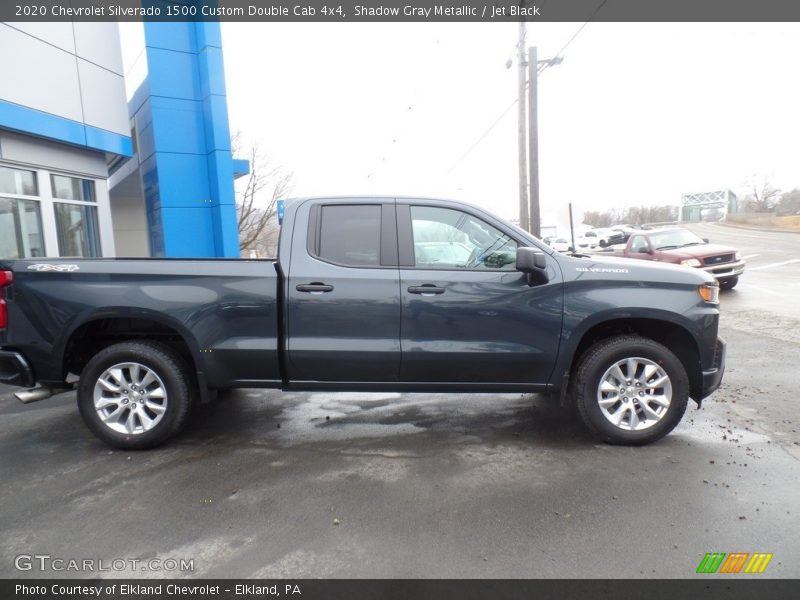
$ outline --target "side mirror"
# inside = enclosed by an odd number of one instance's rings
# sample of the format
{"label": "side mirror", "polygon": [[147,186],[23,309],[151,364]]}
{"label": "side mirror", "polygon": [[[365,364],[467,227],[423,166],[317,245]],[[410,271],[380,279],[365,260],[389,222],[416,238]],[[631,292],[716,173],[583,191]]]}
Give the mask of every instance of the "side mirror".
{"label": "side mirror", "polygon": [[538,249],[529,247],[521,247],[517,249],[516,262],[516,269],[528,275],[528,284],[532,286],[539,283],[546,283],[548,279],[546,272],[546,257],[544,253]]}
{"label": "side mirror", "polygon": [[546,267],[546,261],[545,254],[541,251],[535,248],[527,247],[521,247],[517,249],[516,260],[516,270],[527,273],[544,270]]}

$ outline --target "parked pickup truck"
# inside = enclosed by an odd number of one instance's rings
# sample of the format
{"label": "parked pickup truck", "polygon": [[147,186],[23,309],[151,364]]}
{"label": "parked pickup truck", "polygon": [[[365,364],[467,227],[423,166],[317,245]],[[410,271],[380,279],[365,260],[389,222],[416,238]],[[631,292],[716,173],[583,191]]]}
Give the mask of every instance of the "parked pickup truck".
{"label": "parked pickup truck", "polygon": [[638,231],[629,238],[625,249],[621,252],[614,252],[610,254],[630,258],[664,262],[702,269],[714,276],[723,290],[733,289],[737,285],[740,275],[745,271],[745,264],[736,248],[709,243],[687,229],[677,227],[660,229]]}
{"label": "parked pickup truck", "polygon": [[561,255],[527,233],[476,207],[456,202],[418,198],[347,198],[301,198],[287,203],[276,260],[104,259],[55,259],[0,260],[0,382],[34,388],[16,394],[23,403],[42,399],[76,386],[79,412],[90,430],[109,445],[127,449],[149,448],[164,442],[180,430],[192,405],[228,388],[277,388],[288,390],[435,392],[542,392],[574,402],[585,424],[599,437],[612,443],[643,444],[662,438],[680,422],[690,397],[698,404],[719,386],[724,370],[725,344],[718,336],[718,285],[705,271],[633,261]]}

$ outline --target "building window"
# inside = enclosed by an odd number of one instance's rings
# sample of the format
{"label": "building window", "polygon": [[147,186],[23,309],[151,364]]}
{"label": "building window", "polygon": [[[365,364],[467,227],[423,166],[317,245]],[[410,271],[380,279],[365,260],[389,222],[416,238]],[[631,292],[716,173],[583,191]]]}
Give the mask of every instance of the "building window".
{"label": "building window", "polygon": [[54,202],[54,209],[58,241],[59,255],[63,257],[88,257],[101,256],[94,181],[66,176],[50,174],[53,199],[67,200],[72,202]]}
{"label": "building window", "polygon": [[96,180],[51,173],[48,169],[27,169],[0,163],[0,259],[35,258],[50,256],[75,257],[97,257],[102,255],[99,212],[104,206],[98,206],[98,192],[101,204],[105,198],[103,189],[98,190]]}
{"label": "building window", "polygon": [[0,166],[0,258],[27,258],[45,256],[39,201],[25,197],[36,197],[38,193],[35,171],[32,171]]}
{"label": "building window", "polygon": [[94,182],[89,180],[58,175],[51,175],[52,192],[54,198],[77,201],[91,202],[95,203]]}
{"label": "building window", "polygon": [[54,203],[59,251],[59,255],[63,257],[92,257],[100,255],[99,232],[95,207],[76,204]]}
{"label": "building window", "polygon": [[0,193],[4,193],[16,195],[34,196],[38,196],[36,177],[36,173],[32,171],[0,166]]}
{"label": "building window", "polygon": [[0,197],[0,258],[28,258],[41,257],[45,255],[42,233],[39,203],[34,201],[6,198]]}

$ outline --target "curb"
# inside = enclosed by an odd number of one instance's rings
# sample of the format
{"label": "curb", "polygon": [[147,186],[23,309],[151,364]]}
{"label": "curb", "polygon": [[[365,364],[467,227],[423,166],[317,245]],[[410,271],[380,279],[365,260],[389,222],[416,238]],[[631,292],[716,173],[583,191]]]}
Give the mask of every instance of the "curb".
{"label": "curb", "polygon": [[742,229],[754,231],[786,233],[800,234],[800,230],[787,229],[779,228],[765,228],[761,227],[751,226],[721,222],[716,222],[716,224],[725,227],[729,228]]}

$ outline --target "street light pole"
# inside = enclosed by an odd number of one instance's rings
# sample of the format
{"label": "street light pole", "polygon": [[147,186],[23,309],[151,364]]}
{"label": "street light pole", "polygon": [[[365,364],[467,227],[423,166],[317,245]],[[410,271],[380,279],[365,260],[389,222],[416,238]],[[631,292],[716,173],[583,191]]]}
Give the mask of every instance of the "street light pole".
{"label": "street light pole", "polygon": [[529,206],[527,174],[527,137],[525,124],[527,120],[526,111],[526,97],[525,93],[526,83],[526,65],[525,56],[526,22],[522,19],[519,23],[518,56],[518,148],[519,172],[519,227],[530,232]]}

